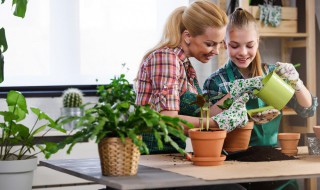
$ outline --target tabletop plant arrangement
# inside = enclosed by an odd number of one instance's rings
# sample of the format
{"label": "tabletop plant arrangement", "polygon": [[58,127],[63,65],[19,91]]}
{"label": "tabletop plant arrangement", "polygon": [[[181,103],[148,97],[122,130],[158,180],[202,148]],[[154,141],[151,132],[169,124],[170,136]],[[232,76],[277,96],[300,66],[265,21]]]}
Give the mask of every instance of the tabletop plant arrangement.
{"label": "tabletop plant arrangement", "polygon": [[[33,174],[33,170],[37,168],[37,159],[36,155],[44,152],[45,148],[43,145],[38,144],[35,140],[35,136],[43,137],[49,130],[54,129],[65,133],[65,130],[60,127],[53,119],[39,109],[31,107],[30,109],[36,117],[33,124],[31,126],[27,126],[23,123],[27,117],[28,113],[29,113],[25,97],[19,91],[9,91],[6,100],[7,106],[7,110],[1,110],[0,113],[1,120],[0,125],[0,182],[2,190],[21,189],[29,189],[31,190]],[[19,180],[19,183],[15,182]]]}
{"label": "tabletop plant arrangement", "polygon": [[64,118],[59,121],[60,124],[64,124],[77,118],[78,122],[76,126],[77,132],[56,145],[47,148],[47,159],[52,154],[68,145],[68,154],[71,151],[73,146],[77,143],[84,140],[95,140],[98,146],[102,172],[103,175],[119,176],[126,175],[135,175],[137,172],[140,153],[149,153],[148,148],[141,138],[142,133],[153,133],[157,140],[157,146],[161,149],[164,143],[169,143],[181,153],[185,153],[184,149],[180,148],[176,142],[172,140],[171,135],[185,141],[186,137],[183,132],[185,126],[192,127],[192,125],[177,117],[164,116],[153,110],[148,106],[139,106],[135,105],[135,93],[130,84],[122,73],[121,75],[112,79],[110,84],[105,86],[98,86],[99,102],[86,105],[84,111],[84,116],[79,116]]}
{"label": "tabletop plant arrangement", "polygon": [[[83,114],[83,109],[81,106],[83,103],[83,95],[82,91],[76,88],[69,88],[63,92],[62,97],[63,106],[61,109],[61,116],[82,116]],[[77,121],[75,119],[73,122],[67,123],[63,126],[64,128],[65,129],[69,131],[73,129],[76,124]]]}
{"label": "tabletop plant arrangement", "polygon": [[[221,153],[225,137],[226,137],[226,130],[215,129],[213,128],[209,128],[209,123],[211,118],[210,115],[210,108],[211,102],[209,99],[207,94],[198,94],[195,101],[190,104],[197,104],[200,110],[200,115],[199,122],[200,128],[189,129],[189,137],[190,137],[193,149],[193,155],[192,160],[194,165],[203,166],[212,166],[219,165],[223,164],[223,163],[226,158],[225,156],[221,155]],[[205,128],[204,126],[205,123]]]}

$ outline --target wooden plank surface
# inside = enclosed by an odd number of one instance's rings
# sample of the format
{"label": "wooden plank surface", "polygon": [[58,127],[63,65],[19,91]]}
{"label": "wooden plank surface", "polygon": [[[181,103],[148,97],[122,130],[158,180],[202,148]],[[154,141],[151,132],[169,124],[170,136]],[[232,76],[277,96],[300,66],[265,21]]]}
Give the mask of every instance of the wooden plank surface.
{"label": "wooden plank surface", "polygon": [[203,167],[193,166],[190,162],[186,162],[183,158],[179,159],[168,155],[150,155],[142,156],[140,162],[139,170],[137,176],[121,177],[117,177],[101,176],[100,163],[98,158],[88,159],[54,160],[46,161],[40,161],[41,165],[88,180],[103,184],[116,189],[147,189],[164,188],[209,185],[247,182],[268,181],[294,179],[311,178],[320,177],[320,157],[305,155],[305,148],[303,154],[299,150],[300,160],[277,161],[269,162],[244,162],[226,161],[224,165],[211,167]]}

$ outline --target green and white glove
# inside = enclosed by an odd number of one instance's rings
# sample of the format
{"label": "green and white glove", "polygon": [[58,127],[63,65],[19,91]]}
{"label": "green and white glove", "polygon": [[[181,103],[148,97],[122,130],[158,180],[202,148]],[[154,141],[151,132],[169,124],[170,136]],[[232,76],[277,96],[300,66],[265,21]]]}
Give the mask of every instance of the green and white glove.
{"label": "green and white glove", "polygon": [[260,124],[264,124],[269,122],[277,117],[280,113],[280,111],[276,109],[269,109],[267,110],[266,110],[262,112],[258,112],[251,115],[251,119],[255,122],[253,123]]}
{"label": "green and white glove", "polygon": [[239,79],[235,80],[232,82],[228,82],[227,86],[228,84],[230,91],[229,93],[234,100],[238,98],[244,94],[244,93],[248,93],[251,95],[253,95],[253,90],[256,89],[260,90],[263,86],[262,81],[263,78],[261,76],[257,76],[259,77],[255,77],[246,79]]}
{"label": "green and white glove", "polygon": [[228,131],[229,132],[235,129],[235,128],[239,128],[243,127],[247,124],[248,120],[246,105],[246,103],[249,99],[249,95],[245,92],[242,96],[235,100],[229,108],[230,109],[225,110],[222,112],[212,117],[213,120],[216,121],[220,129],[224,129]]}
{"label": "green and white glove", "polygon": [[303,85],[303,83],[301,80],[300,81],[299,74],[295,68],[291,63],[287,63],[277,62],[275,71],[280,77],[281,78],[287,81],[292,87],[294,89],[297,91],[299,91]]}

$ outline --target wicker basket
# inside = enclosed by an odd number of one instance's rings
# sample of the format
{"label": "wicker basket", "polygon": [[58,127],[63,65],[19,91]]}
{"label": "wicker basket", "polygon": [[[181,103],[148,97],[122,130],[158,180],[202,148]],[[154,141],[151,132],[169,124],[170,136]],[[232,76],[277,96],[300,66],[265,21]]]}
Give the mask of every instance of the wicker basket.
{"label": "wicker basket", "polygon": [[132,141],[130,138],[126,138],[124,145],[120,138],[104,138],[98,145],[102,174],[106,176],[129,176],[136,175],[138,170],[138,164],[140,156],[140,152],[138,148]]}

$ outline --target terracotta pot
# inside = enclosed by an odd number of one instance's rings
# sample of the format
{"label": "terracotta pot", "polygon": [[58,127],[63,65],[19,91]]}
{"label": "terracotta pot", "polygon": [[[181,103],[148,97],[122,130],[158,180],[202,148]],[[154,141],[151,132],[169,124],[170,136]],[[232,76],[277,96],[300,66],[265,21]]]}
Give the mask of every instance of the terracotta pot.
{"label": "terracotta pot", "polygon": [[290,156],[297,156],[298,150],[298,149],[294,150],[281,150],[282,153],[287,155]]}
{"label": "terracotta pot", "polygon": [[225,159],[226,159],[226,156],[222,154],[221,153],[220,157],[193,157],[192,160],[194,165],[199,166],[214,166],[221,165],[223,164]]}
{"label": "terracotta pot", "polygon": [[251,122],[248,122],[246,126],[242,128],[238,128],[228,133],[227,134],[223,147],[227,152],[233,152],[237,151],[244,150],[248,149],[249,144],[252,131],[252,130],[254,126],[254,122],[250,121]]}
{"label": "terracotta pot", "polygon": [[[297,153],[297,148],[300,137],[300,133],[279,133],[278,136],[279,143],[281,148],[281,152],[288,155],[294,154],[296,155]],[[296,150],[296,153],[293,152],[295,152]]]}
{"label": "terracotta pot", "polygon": [[193,151],[195,157],[220,157],[223,145],[226,135],[226,130],[215,129],[211,129],[208,131],[204,131],[206,130],[200,131],[200,129],[199,128],[189,129],[189,136],[191,140]]}
{"label": "terracotta pot", "polygon": [[320,126],[313,126],[313,130],[315,134],[315,136],[318,137],[316,138],[320,140]]}

